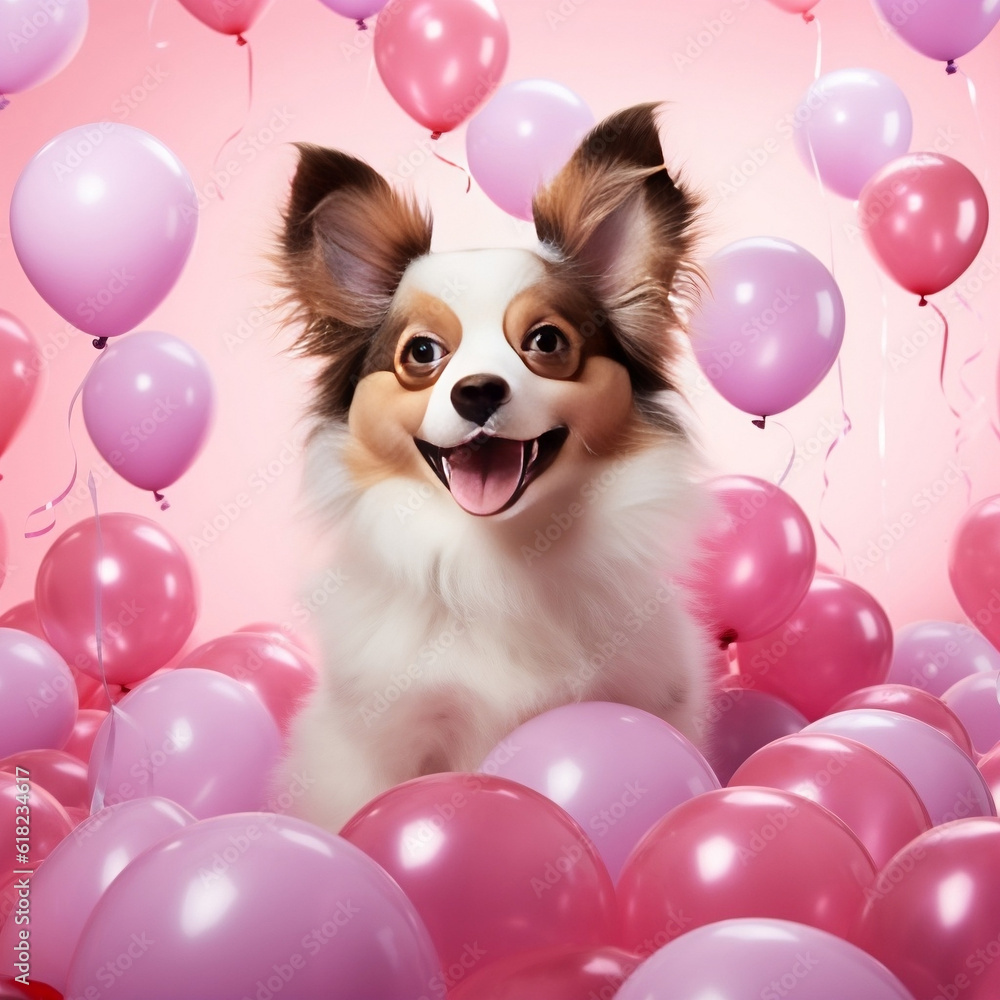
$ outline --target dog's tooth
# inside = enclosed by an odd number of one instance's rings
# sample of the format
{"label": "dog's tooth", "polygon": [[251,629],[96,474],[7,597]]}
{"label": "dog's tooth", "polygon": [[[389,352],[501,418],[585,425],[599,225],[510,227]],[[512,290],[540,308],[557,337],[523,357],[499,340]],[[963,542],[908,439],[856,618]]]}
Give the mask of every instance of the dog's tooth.
{"label": "dog's tooth", "polygon": [[451,475],[451,470],[449,458],[443,454],[440,457],[441,466],[446,480],[450,483]]}
{"label": "dog's tooth", "polygon": [[539,444],[537,438],[532,441],[530,458],[528,464],[530,466],[534,464],[537,459],[539,451]]}

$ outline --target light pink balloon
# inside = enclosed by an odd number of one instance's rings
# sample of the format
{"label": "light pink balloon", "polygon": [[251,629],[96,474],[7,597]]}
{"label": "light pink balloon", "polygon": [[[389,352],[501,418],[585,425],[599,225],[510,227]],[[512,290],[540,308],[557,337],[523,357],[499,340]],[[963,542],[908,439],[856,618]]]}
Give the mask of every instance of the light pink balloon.
{"label": "light pink balloon", "polygon": [[89,435],[102,456],[123,478],[142,489],[158,491],[172,484],[188,469],[197,456],[208,433],[214,405],[214,389],[211,374],[202,356],[184,341],[167,333],[143,330],[109,344],[87,374],[82,395],[82,410]]}
{"label": "light pink balloon", "polygon": [[77,757],[63,750],[55,749],[37,749],[23,751],[0,759],[0,769],[13,773],[19,767],[29,772],[32,783],[42,787],[66,808],[89,809],[90,799],[87,784],[87,765]]}
{"label": "light pink balloon", "polygon": [[64,69],[80,49],[86,33],[89,15],[87,0],[5,0],[0,5],[0,37],[4,40],[3,55],[0,59],[0,95],[22,92],[47,81]]}
{"label": "light pink balloon", "polygon": [[712,635],[722,644],[755,638],[770,632],[788,619],[807,593],[815,571],[816,549],[814,534],[805,513],[790,496],[774,484],[749,476],[731,475],[712,479],[707,486],[716,503],[717,517],[700,539],[698,558],[688,583],[697,597],[693,610],[711,627]]}
{"label": "light pink balloon", "polygon": [[922,0],[908,4],[898,0],[873,0],[875,7],[895,32],[917,51],[930,58],[950,62],[972,50],[984,39],[1000,20],[1000,5],[986,0],[970,0],[960,3],[950,0]]}
{"label": "light pink balloon", "polygon": [[760,418],[780,413],[804,398],[819,384],[839,354],[845,327],[844,299],[832,275],[816,257],[790,241],[771,237],[755,237],[733,242],[712,256],[704,266],[709,287],[690,323],[696,358],[711,383],[733,405]]}
{"label": "light pink balloon", "polygon": [[272,4],[274,0],[217,0],[179,0],[184,7],[208,27],[223,34],[240,36],[252,26]]}
{"label": "light pink balloon", "polygon": [[978,673],[957,682],[942,695],[941,699],[960,719],[972,740],[974,748],[980,755],[989,752],[1000,740],[1000,672],[995,671],[987,673]]}
{"label": "light pink balloon", "polygon": [[334,12],[357,22],[359,27],[367,27],[364,23],[366,19],[380,12],[386,5],[386,0],[320,0],[324,5]]}
{"label": "light pink balloon", "polygon": [[997,811],[1000,812],[1000,744],[999,744],[980,758],[977,765],[978,769],[989,786]]}
{"label": "light pink balloon", "polygon": [[[68,967],[77,943],[94,907],[106,889],[134,858],[150,847],[194,821],[193,817],[174,803],[162,798],[151,797],[107,807],[85,820],[55,848],[31,879],[30,890],[31,976],[61,991],[65,990]],[[11,921],[0,932],[0,973],[14,974],[13,958],[17,929]]]}
{"label": "light pink balloon", "polygon": [[848,68],[824,74],[812,84],[796,110],[794,140],[797,151],[810,174],[816,168],[824,186],[849,199],[857,199],[867,180],[886,163],[908,151],[912,132],[912,115],[905,94],[891,78],[877,71],[864,68]]}
{"label": "light pink balloon", "polygon": [[816,4],[819,0],[771,0],[772,4],[785,12],[803,14],[807,21],[812,20],[813,15],[807,14]]}
{"label": "light pink balloon", "polygon": [[236,630],[241,633],[246,632],[264,634],[293,645],[300,651],[308,653],[309,649],[301,637],[294,632],[289,625],[268,621],[255,621]]}
{"label": "light pink balloon", "polygon": [[581,140],[594,124],[594,116],[584,100],[561,84],[547,79],[530,79],[508,83],[501,87],[469,123],[466,135],[466,149],[470,173],[493,202],[513,216],[529,221],[533,218],[532,200],[536,190],[555,175],[567,162]]}
{"label": "light pink balloon", "polygon": [[889,682],[914,686],[938,697],[959,680],[974,673],[1000,670],[1000,652],[976,629],[966,624],[934,620],[909,623],[895,632],[893,658],[888,677]]}
{"label": "light pink balloon", "polygon": [[26,417],[40,380],[40,358],[35,341],[27,329],[10,313],[0,309],[0,456],[4,452]]}
{"label": "light pink balloon", "polygon": [[96,709],[83,708],[79,711],[73,731],[63,748],[68,753],[72,754],[85,763],[89,762],[95,738],[108,712]]}
{"label": "light pink balloon", "polygon": [[507,27],[493,0],[394,0],[391,9],[377,18],[374,40],[374,57],[379,74],[392,97],[413,118],[437,135],[451,130],[467,118],[498,87],[506,65],[509,45]]}
{"label": "light pink balloon", "polygon": [[28,633],[0,627],[0,756],[4,757],[27,750],[62,747],[72,732],[78,709],[78,696],[71,672],[58,652],[47,643]]}
{"label": "light pink balloon", "polygon": [[194,186],[183,164],[157,137],[122,123],[101,122],[74,127],[46,143],[27,164],[16,183],[10,206],[11,239],[20,264],[40,295],[66,320],[94,337],[113,337],[129,331],[143,321],[172,289],[191,251],[197,226],[198,208]]}
{"label": "light pink balloon", "polygon": [[993,496],[980,501],[966,511],[953,535],[949,556],[949,576],[953,590],[967,616],[995,647],[1000,647],[1000,496]]}
{"label": "light pink balloon", "polygon": [[[22,775],[0,769],[0,828],[5,832],[0,841],[0,871],[5,876],[22,869],[34,870],[72,830],[73,824],[65,809],[52,794]],[[26,796],[30,819],[28,823],[17,822],[18,808],[25,805]],[[23,841],[18,841],[17,836],[27,837],[27,849],[23,850]]]}
{"label": "light pink balloon", "polygon": [[[237,681],[211,670],[191,669],[174,671],[146,681],[128,694],[103,724],[95,740],[90,762],[89,782],[91,793],[100,783],[106,804],[157,794],[177,802],[200,819],[229,812],[252,811],[264,806],[269,775],[279,760],[280,738],[276,724],[259,699]],[[113,751],[107,751],[113,725],[114,729]]]}

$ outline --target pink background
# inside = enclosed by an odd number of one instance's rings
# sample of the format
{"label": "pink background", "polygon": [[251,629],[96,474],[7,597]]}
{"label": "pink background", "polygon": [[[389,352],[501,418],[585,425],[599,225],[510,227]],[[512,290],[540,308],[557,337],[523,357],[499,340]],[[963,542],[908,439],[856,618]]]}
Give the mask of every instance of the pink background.
{"label": "pink background", "polygon": [[[246,51],[197,22],[174,0],[160,0],[148,32],[149,3],[91,0],[91,26],[80,54],[58,78],[19,96],[1,114],[0,196],[7,205],[16,177],[37,148],[62,130],[94,120],[123,121],[157,135],[184,161],[203,199],[200,229],[191,259],[173,292],[143,326],[182,336],[204,354],[218,382],[218,412],[207,446],[189,473],[168,491],[172,509],[162,514],[151,498],[104,470],[77,415],[72,428],[84,471],[95,469],[103,510],[133,511],[154,518],[187,548],[201,585],[200,641],[263,617],[309,632],[310,609],[299,590],[316,548],[297,511],[308,365],[282,354],[292,335],[277,332],[267,258],[299,140],[345,148],[430,200],[436,220],[435,249],[527,244],[532,229],[506,216],[475,188],[466,196],[462,173],[428,156],[428,135],[393,104],[373,68],[370,38],[314,0],[278,0],[249,34],[254,58],[253,104],[242,134],[212,160],[246,114]],[[822,197],[796,155],[786,119],[813,79],[818,27],[822,28],[822,71],[859,65],[881,70],[899,82],[914,109],[913,150],[935,149],[963,161],[996,199],[1000,105],[1000,31],[959,63],[975,82],[984,141],[963,79],[914,52],[880,24],[868,0],[821,0],[813,25],[759,0],[499,0],[512,37],[506,80],[547,76],[577,91],[599,117],[631,103],[660,99],[670,102],[663,133],[668,160],[706,197],[704,253],[747,235],[773,235],[792,239],[831,265],[846,300],[848,322],[842,355],[847,408],[855,428],[830,458],[822,520],[845,550],[848,576],[880,598],[896,628],[920,617],[961,618],[947,579],[947,544],[967,501],[961,477],[950,473],[957,429],[936,381],[942,337],[935,316],[880,273],[859,239],[850,237],[853,206],[832,194]],[[58,511],[58,530],[38,540],[21,538],[25,514],[63,489],[71,467],[65,408],[94,356],[88,338],[69,327],[35,293],[16,262],[4,218],[0,239],[1,304],[31,328],[48,359],[35,407],[1,463],[0,506],[10,537],[10,560],[0,610],[30,597],[39,560],[58,532],[91,513],[83,486]],[[952,345],[945,384],[949,399],[967,412],[960,459],[972,478],[974,500],[1000,491],[1000,445],[988,426],[995,419],[1000,246],[994,230],[973,267],[958,284],[973,313],[948,289],[935,298],[952,323]],[[705,386],[692,365],[690,385],[707,453],[715,469],[777,479],[789,455],[789,438],[775,425],[762,432]],[[826,447],[842,417],[835,369],[809,398],[780,418],[795,439],[798,459],[784,486],[806,508],[817,531],[821,561],[838,566],[836,551],[819,530]],[[985,342],[985,352],[966,372],[975,400],[968,401],[957,381],[960,362]],[[439,141],[442,155],[464,160],[464,127]],[[903,529],[876,561],[870,549],[892,524]],[[884,460],[879,441],[879,410],[884,407]],[[894,369],[891,357],[906,347],[908,358]]]}

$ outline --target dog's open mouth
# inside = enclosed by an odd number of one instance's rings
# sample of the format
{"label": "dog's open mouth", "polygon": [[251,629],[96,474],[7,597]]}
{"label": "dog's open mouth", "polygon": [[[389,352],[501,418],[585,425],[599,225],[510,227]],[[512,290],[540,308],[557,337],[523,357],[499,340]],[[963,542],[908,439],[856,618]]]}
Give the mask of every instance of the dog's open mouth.
{"label": "dog's open mouth", "polygon": [[516,502],[529,484],[551,465],[568,435],[567,427],[557,427],[534,439],[520,441],[481,434],[463,445],[451,448],[442,448],[414,438],[417,448],[460,506],[473,515],[486,516],[501,512]]}

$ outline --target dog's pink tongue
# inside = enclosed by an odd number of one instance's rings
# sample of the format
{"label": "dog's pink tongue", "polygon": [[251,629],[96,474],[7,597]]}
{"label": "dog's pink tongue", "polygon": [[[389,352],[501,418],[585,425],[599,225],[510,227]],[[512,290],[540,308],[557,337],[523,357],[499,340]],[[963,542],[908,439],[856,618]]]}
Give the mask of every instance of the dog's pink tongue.
{"label": "dog's pink tongue", "polygon": [[487,441],[457,449],[449,456],[450,474],[449,483],[452,495],[458,504],[468,512],[477,515],[489,515],[501,510],[516,492],[521,480],[523,453],[523,443],[511,440],[494,438]]}

